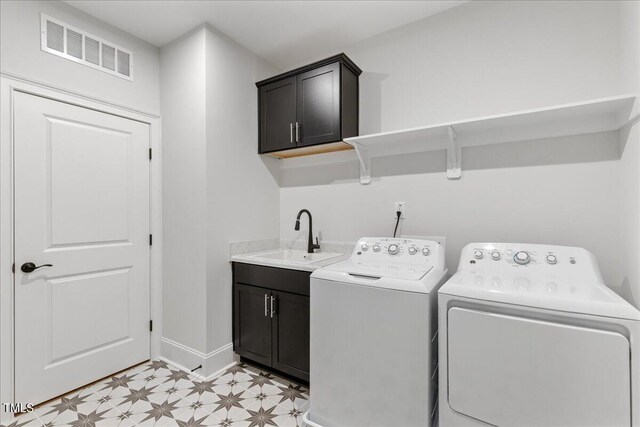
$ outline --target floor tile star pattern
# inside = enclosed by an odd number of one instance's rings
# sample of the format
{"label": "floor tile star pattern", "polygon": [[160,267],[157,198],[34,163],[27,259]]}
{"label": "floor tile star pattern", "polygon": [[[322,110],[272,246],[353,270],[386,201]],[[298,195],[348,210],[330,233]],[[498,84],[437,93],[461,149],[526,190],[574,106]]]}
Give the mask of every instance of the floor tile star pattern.
{"label": "floor tile star pattern", "polygon": [[302,427],[302,414],[308,409],[309,389],[305,387],[246,364],[238,364],[231,367],[216,378],[209,380],[201,380],[163,361],[153,360],[107,378],[36,408],[34,412],[19,416],[9,427],[55,427],[60,426],[83,427],[175,426],[184,427],[214,426],[231,427]]}

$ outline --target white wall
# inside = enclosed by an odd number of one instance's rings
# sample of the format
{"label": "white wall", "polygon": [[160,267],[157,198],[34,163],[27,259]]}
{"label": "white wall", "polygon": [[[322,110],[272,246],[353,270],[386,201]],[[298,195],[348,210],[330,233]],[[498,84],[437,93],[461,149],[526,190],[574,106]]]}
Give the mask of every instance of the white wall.
{"label": "white wall", "polygon": [[[620,281],[617,265],[618,224],[616,220],[618,201],[618,178],[617,139],[614,134],[606,133],[585,137],[502,145],[463,150],[463,178],[458,181],[447,181],[444,170],[437,168],[445,164],[445,153],[400,157],[391,162],[373,164],[374,175],[384,168],[393,168],[393,175],[378,179],[368,186],[361,186],[356,179],[357,165],[343,165],[353,171],[353,177],[333,184],[283,188],[281,192],[281,236],[286,239],[294,238],[307,239],[304,230],[298,233],[293,230],[293,221],[299,209],[306,208],[313,212],[315,230],[327,241],[353,241],[362,236],[391,236],[395,222],[394,201],[405,201],[406,217],[399,231],[405,235],[442,235],[447,237],[447,258],[450,271],[456,271],[460,251],[465,244],[474,241],[493,241],[543,243],[586,247],[597,255],[605,278]],[[542,149],[547,157],[558,157],[559,164],[548,165],[533,153]],[[584,162],[573,162],[573,152],[591,151]],[[404,167],[408,169],[408,174],[394,174]],[[571,159],[571,163],[563,163],[563,159]],[[426,169],[431,173],[416,173]]]}
{"label": "white wall", "polygon": [[[109,101],[115,104],[157,115],[160,111],[159,94],[159,54],[157,48],[60,1],[0,1],[0,71],[15,74],[86,95]],[[123,47],[133,52],[134,80],[130,81],[105,73],[40,50],[40,16],[41,12]]]}
{"label": "white wall", "polygon": [[[621,134],[620,144],[621,158],[620,162],[621,214],[620,220],[621,226],[621,244],[624,250],[619,252],[621,263],[620,269],[624,275],[621,294],[640,308],[640,124],[636,123],[631,129],[625,129]],[[629,92],[640,93],[640,2],[624,2],[620,9],[621,24],[619,27],[621,35],[620,40],[621,57],[620,68],[620,81]],[[640,115],[640,102],[636,101],[635,109],[632,115]]]}
{"label": "white wall", "polygon": [[163,121],[163,338],[167,338],[200,352],[206,352],[206,245],[207,209],[206,194],[207,182],[206,157],[205,31],[202,27],[161,48],[161,101]]}
{"label": "white wall", "polygon": [[[596,253],[606,281],[616,287],[624,279],[619,267],[619,166],[616,134],[604,134],[463,149],[463,179],[449,182],[445,175],[445,152],[373,160],[373,184],[361,187],[355,162],[283,170],[281,181],[281,238],[304,238],[304,231],[296,233],[290,224],[299,208],[309,208],[314,215],[314,222],[326,240],[353,240],[366,235],[391,235],[394,223],[393,201],[406,201],[407,216],[401,232],[411,235],[445,235],[448,239],[448,268],[455,271],[462,246],[471,241],[529,242],[582,246]],[[620,4],[613,2],[473,2],[345,48],[345,52],[364,70],[360,80],[361,134],[552,105],[618,94],[625,91],[619,80],[620,49],[619,40]]]}
{"label": "white wall", "polygon": [[229,261],[229,242],[279,237],[279,187],[271,172],[274,159],[261,159],[256,153],[257,137],[257,91],[254,82],[277,72],[274,67],[208,26],[202,26],[161,49],[161,83],[163,123],[164,249],[163,335],[162,356],[191,369],[201,363],[204,368],[196,372],[207,377],[232,361],[231,272]]}
{"label": "white wall", "polygon": [[258,135],[257,89],[255,82],[277,73],[275,67],[212,28],[208,28],[206,39],[207,82],[206,87],[207,113],[207,222],[207,345],[209,353],[231,343],[232,318],[231,271],[229,261],[229,241],[235,241],[275,238],[279,237],[279,187],[271,172],[277,159],[262,159],[256,154]]}
{"label": "white wall", "polygon": [[607,96],[619,91],[617,78],[619,60],[618,2],[555,2],[498,1],[494,2],[472,2],[415,23],[347,47],[345,51],[364,71],[360,79],[361,133],[364,134],[546,106]]}

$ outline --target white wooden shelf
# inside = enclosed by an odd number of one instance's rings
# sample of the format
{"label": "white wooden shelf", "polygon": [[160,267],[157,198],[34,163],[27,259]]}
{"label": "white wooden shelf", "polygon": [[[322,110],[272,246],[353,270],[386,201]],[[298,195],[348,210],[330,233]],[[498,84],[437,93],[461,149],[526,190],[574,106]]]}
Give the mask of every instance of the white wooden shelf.
{"label": "white wooden shelf", "polygon": [[447,149],[447,178],[458,179],[461,175],[461,147],[505,143],[618,130],[631,120],[630,116],[636,97],[635,93],[543,108],[444,123],[389,132],[347,138],[343,141],[355,148],[360,164],[360,180],[363,185],[371,182],[371,158]]}

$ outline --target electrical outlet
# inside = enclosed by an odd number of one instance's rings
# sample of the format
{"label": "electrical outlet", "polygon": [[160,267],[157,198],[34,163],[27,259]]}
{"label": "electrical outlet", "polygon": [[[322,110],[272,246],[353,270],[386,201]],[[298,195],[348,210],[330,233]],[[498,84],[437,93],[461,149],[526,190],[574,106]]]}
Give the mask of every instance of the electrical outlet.
{"label": "electrical outlet", "polygon": [[405,218],[405,202],[396,202],[394,203],[394,207],[393,218],[396,219],[397,217],[397,213],[395,212],[399,211],[402,213],[401,214],[400,218],[403,219]]}

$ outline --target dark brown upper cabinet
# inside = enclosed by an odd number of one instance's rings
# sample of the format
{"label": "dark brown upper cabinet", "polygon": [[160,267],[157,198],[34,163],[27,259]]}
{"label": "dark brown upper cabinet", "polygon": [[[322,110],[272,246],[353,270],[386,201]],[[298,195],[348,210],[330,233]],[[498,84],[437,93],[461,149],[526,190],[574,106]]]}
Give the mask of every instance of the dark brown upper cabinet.
{"label": "dark brown upper cabinet", "polygon": [[352,148],[341,141],[345,138],[358,135],[358,99],[359,95],[358,78],[362,72],[344,53],[323,60],[256,83],[259,97],[259,153],[284,158],[347,149]]}

